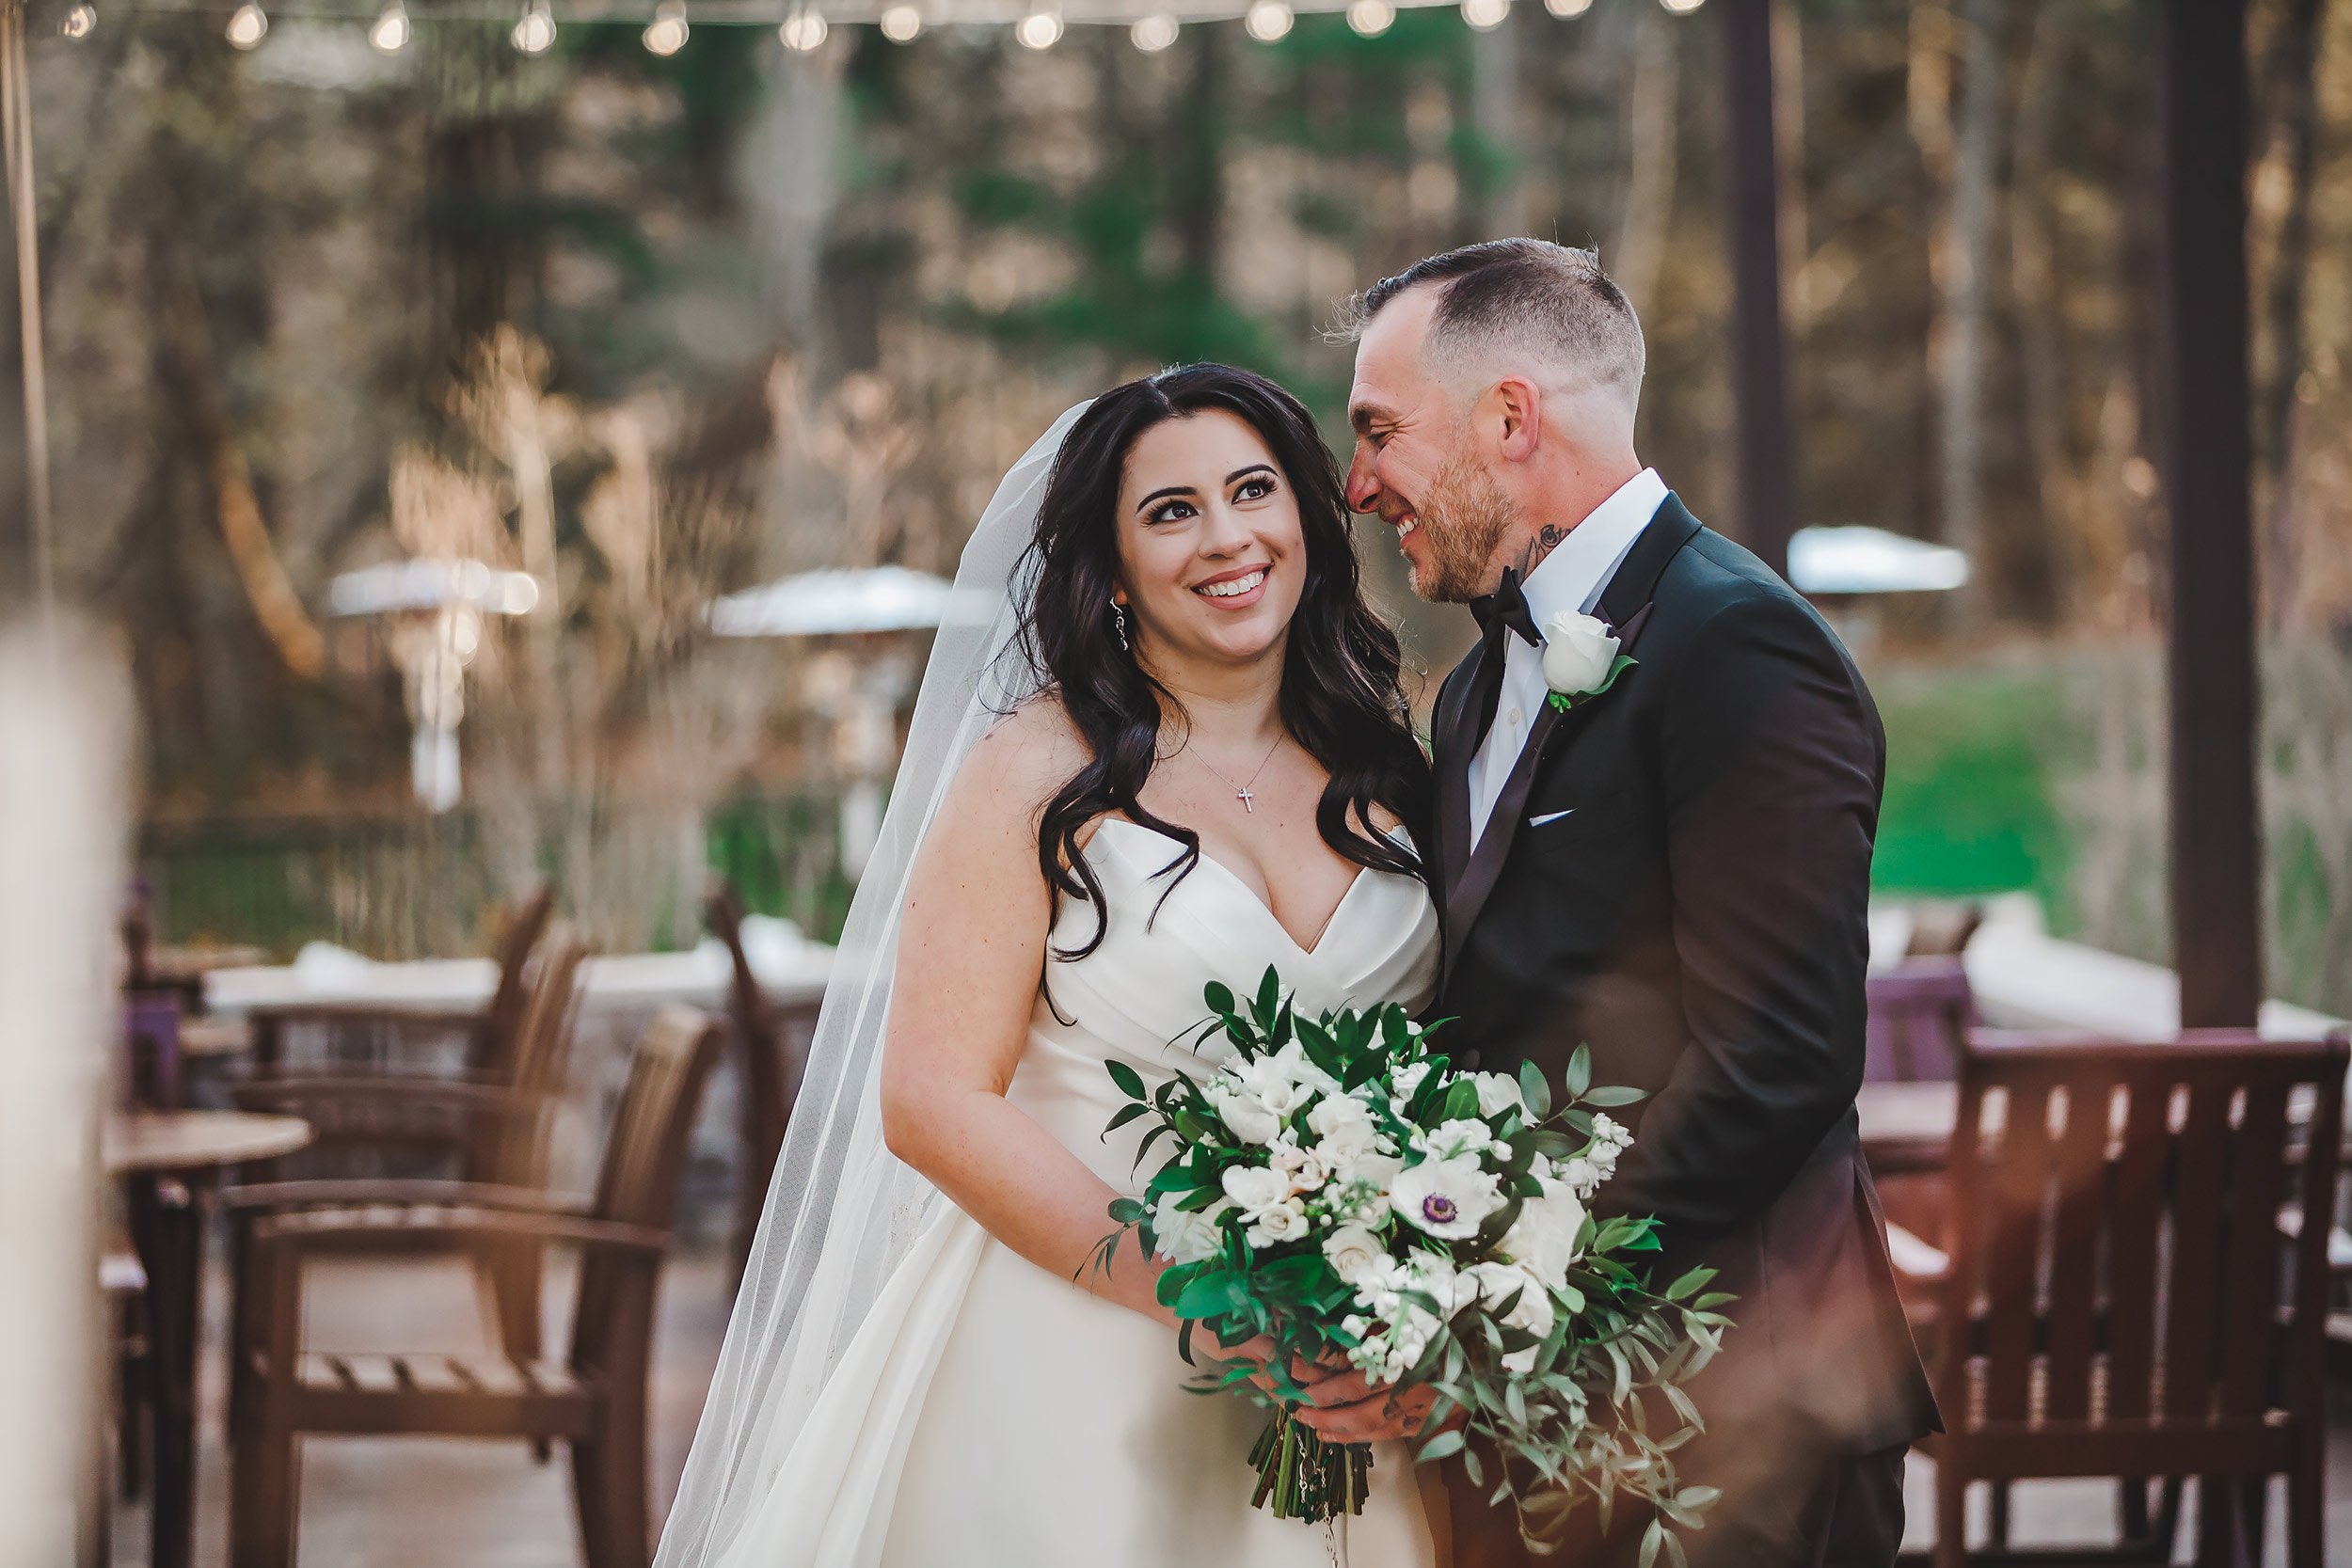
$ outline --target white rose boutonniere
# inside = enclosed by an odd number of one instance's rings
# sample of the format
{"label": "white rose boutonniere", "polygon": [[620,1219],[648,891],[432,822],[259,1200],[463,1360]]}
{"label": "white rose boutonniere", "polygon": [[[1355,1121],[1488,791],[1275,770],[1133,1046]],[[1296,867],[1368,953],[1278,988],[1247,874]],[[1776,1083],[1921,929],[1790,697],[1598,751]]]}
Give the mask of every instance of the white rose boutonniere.
{"label": "white rose boutonniere", "polygon": [[1638,662],[1620,651],[1620,641],[1608,624],[1596,616],[1565,611],[1552,617],[1544,628],[1545,643],[1542,653],[1542,668],[1552,705],[1567,711],[1605,693],[1624,671]]}

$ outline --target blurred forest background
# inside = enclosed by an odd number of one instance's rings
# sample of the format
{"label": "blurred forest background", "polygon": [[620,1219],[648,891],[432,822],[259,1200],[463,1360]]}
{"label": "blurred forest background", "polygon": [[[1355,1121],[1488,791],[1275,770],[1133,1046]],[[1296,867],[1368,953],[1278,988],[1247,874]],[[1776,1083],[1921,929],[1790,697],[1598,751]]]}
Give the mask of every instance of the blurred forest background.
{"label": "blurred forest background", "polygon": [[[256,51],[230,48],[215,18],[100,4],[100,26],[77,41],[36,22],[33,64],[61,587],[118,626],[135,663],[149,735],[147,853],[172,934],[292,942],[324,934],[387,957],[470,946],[482,904],[550,866],[610,942],[684,940],[703,864],[725,866],[762,906],[829,931],[850,885],[834,842],[845,695],[878,660],[705,635],[707,598],[800,568],[896,562],[946,573],[1002,467],[1071,400],[1163,363],[1219,356],[1283,378],[1340,437],[1349,353],[1321,338],[1336,299],[1434,249],[1512,231],[1596,245],[1643,312],[1651,356],[1642,449],[1702,516],[1738,532],[1731,472],[1719,11],[1606,0],[1569,19],[1525,0],[1486,33],[1448,8],[1405,11],[1376,39],[1313,14],[1273,45],[1215,23],[1147,55],[1120,28],[1079,26],[1041,53],[999,28],[934,28],[905,46],[854,25],[801,54],[765,28],[701,25],[666,59],[628,25],[570,23],[546,55],[518,55],[502,23],[417,18],[399,55],[372,51],[361,23],[278,18]],[[2136,0],[1776,0],[1784,255],[1803,523],[1868,523],[1964,547],[1978,563],[1969,590],[1886,609],[1862,648],[1894,746],[1878,879],[1893,895],[2037,891],[2059,930],[2165,958],[2162,617],[2195,613],[2196,585],[2167,583],[2155,453],[2153,8]],[[2257,0],[2252,247],[2273,991],[2344,1013],[2352,991],[2352,0]],[[333,574],[412,554],[458,554],[533,572],[549,590],[537,613],[481,626],[466,681],[466,802],[434,818],[408,800],[408,709],[418,699],[397,626],[328,614]],[[1467,623],[1411,604],[1384,535],[1364,548],[1422,664],[1444,668]]]}

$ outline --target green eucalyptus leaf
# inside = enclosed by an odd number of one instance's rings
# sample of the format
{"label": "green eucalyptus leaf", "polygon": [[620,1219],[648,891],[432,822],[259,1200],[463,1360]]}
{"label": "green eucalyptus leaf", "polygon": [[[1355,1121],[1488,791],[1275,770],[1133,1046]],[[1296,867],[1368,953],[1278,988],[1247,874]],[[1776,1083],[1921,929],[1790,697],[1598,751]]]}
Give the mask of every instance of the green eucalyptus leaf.
{"label": "green eucalyptus leaf", "polygon": [[1533,1060],[1522,1059],[1518,1069],[1518,1081],[1531,1118],[1539,1121],[1549,1116],[1552,1102],[1549,1085],[1539,1067]]}
{"label": "green eucalyptus leaf", "polygon": [[1629,1086],[1616,1085],[1606,1085],[1589,1089],[1581,1097],[1586,1105],[1597,1108],[1611,1108],[1632,1104],[1648,1098],[1648,1091]]}

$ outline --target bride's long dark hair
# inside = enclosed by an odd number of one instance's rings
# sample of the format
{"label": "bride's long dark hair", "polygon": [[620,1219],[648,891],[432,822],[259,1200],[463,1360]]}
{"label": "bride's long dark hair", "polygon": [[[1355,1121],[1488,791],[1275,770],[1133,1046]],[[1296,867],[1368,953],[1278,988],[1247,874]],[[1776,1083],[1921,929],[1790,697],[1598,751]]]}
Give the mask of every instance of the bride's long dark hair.
{"label": "bride's long dark hair", "polygon": [[1081,835],[1100,817],[1116,812],[1183,845],[1168,886],[1197,867],[1201,852],[1197,832],[1151,814],[1137,799],[1154,763],[1163,720],[1182,705],[1120,645],[1110,605],[1118,578],[1117,502],[1128,455],[1143,433],[1163,422],[1218,408],[1247,420],[1266,444],[1296,499],[1304,542],[1305,581],[1289,630],[1278,710],[1288,735],[1329,774],[1315,815],[1320,836],[1341,856],[1359,865],[1428,879],[1421,860],[1374,827],[1374,806],[1392,815],[1421,845],[1429,843],[1430,769],[1412,729],[1401,685],[1398,640],[1365,600],[1350,536],[1341,472],[1305,408],[1280,387],[1255,373],[1216,363],[1172,368],[1098,396],[1071,429],[1053,464],[1027,562],[1037,584],[1014,644],[1079,733],[1091,758],[1048,800],[1040,825],[1039,858],[1057,911],[1065,895],[1091,902],[1099,912],[1092,938],[1055,956],[1068,961],[1095,951],[1107,932],[1107,911],[1099,879],[1080,850]]}

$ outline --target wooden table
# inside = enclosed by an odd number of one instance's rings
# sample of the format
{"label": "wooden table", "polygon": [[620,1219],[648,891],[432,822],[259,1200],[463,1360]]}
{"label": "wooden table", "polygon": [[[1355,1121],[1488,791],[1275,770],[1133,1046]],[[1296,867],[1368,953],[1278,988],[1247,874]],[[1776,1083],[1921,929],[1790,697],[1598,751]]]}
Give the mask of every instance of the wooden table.
{"label": "wooden table", "polygon": [[107,1173],[124,1178],[132,1238],[147,1275],[151,1354],[155,1374],[155,1450],[151,1492],[153,1568],[188,1568],[193,1547],[196,1395],[201,1303],[205,1199],[227,1169],[294,1152],[312,1140],[310,1125],[299,1117],[218,1110],[121,1113],[107,1119],[102,1145]]}
{"label": "wooden table", "polygon": [[1874,1176],[1936,1172],[1946,1168],[1959,1110],[1959,1085],[1950,1081],[1872,1082],[1863,1085],[1857,1098],[1861,1142],[1869,1167]]}

